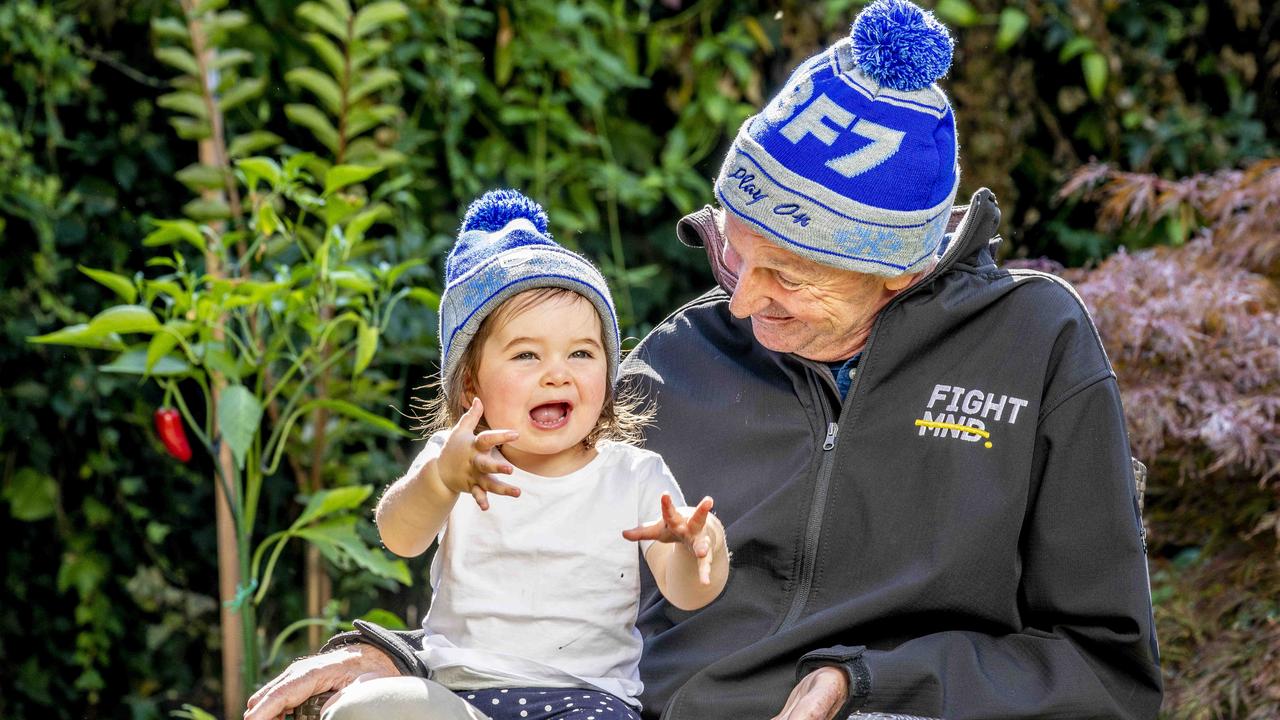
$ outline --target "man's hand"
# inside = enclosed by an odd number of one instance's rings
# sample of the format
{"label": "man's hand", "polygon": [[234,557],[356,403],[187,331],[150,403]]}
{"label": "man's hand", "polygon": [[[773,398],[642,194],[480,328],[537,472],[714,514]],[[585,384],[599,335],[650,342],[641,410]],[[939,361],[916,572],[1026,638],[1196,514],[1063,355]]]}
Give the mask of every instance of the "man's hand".
{"label": "man's hand", "polygon": [[844,704],[848,698],[848,677],[840,667],[822,667],[806,675],[793,690],[781,711],[771,720],[834,720],[837,712]]}
{"label": "man's hand", "polygon": [[483,414],[483,406],[478,396],[450,432],[438,460],[438,471],[440,479],[447,489],[459,494],[470,493],[482,510],[488,510],[487,492],[518,498],[520,492],[519,488],[496,479],[493,474],[512,474],[513,468],[499,453],[496,448],[503,443],[512,442],[519,437],[516,431],[492,429],[476,434],[475,430]]}
{"label": "man's hand", "polygon": [[699,582],[704,585],[710,585],[713,555],[712,550],[717,541],[708,525],[708,515],[713,506],[713,498],[706,497],[694,508],[676,509],[669,493],[663,492],[661,499],[662,519],[645,525],[623,531],[623,536],[630,541],[649,540],[666,543],[681,543],[697,558]]}
{"label": "man's hand", "polygon": [[313,695],[332,690],[340,690],[360,678],[366,680],[375,677],[392,677],[401,675],[390,657],[379,649],[365,643],[355,643],[318,655],[297,659],[280,674],[251,696],[243,720],[268,720],[283,719],[286,713],[296,708]]}

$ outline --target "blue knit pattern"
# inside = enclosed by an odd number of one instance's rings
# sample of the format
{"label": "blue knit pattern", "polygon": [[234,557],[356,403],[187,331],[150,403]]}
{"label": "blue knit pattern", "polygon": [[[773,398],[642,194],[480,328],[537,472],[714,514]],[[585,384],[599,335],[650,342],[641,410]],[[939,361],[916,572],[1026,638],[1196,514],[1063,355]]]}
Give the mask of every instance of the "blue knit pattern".
{"label": "blue knit pattern", "polygon": [[877,0],[859,14],[852,26],[853,54],[857,65],[879,85],[903,91],[923,90],[946,74],[951,64],[954,42],[946,28],[937,21],[932,14],[904,0]]}
{"label": "blue knit pattern", "polygon": [[472,202],[465,213],[458,234],[473,230],[492,232],[502,229],[514,219],[521,217],[530,220],[539,233],[550,239],[551,235],[548,231],[549,221],[544,209],[536,202],[514,189],[498,189],[486,193]]}
{"label": "blue knit pattern", "polygon": [[462,223],[459,237],[446,262],[446,286],[441,298],[439,334],[443,378],[450,378],[458,368],[483,319],[517,293],[539,288],[556,287],[576,291],[593,304],[601,319],[611,384],[615,381],[620,357],[620,340],[615,308],[605,278],[588,260],[554,242],[547,231],[548,218],[540,205],[515,190],[500,190],[487,193],[470,205]]}
{"label": "blue knit pattern", "polygon": [[929,265],[942,238],[959,183],[955,118],[947,98],[933,81],[948,71],[952,39],[932,15],[904,0],[875,0],[852,24],[851,35],[801,65],[763,111],[745,122],[726,157],[714,188],[723,207],[768,239],[813,261],[843,269],[890,277],[915,272]]}

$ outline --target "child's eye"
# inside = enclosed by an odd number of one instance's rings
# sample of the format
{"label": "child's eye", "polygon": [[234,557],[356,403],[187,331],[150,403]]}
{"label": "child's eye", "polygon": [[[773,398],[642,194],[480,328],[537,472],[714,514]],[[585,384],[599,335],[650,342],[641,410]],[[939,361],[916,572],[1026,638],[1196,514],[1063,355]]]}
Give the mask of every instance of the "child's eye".
{"label": "child's eye", "polygon": [[588,350],[577,350],[572,353],[570,356],[576,358],[589,359],[595,356]]}
{"label": "child's eye", "polygon": [[533,352],[529,351],[524,351],[526,352],[521,352],[513,356],[512,360],[533,360],[538,358]]}

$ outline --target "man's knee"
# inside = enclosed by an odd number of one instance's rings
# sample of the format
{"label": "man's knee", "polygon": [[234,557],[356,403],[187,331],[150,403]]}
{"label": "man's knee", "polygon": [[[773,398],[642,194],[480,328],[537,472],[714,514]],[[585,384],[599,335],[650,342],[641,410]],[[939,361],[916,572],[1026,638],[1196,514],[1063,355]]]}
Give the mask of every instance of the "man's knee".
{"label": "man's knee", "polygon": [[342,691],[335,702],[322,714],[322,720],[466,720],[488,720],[484,715],[443,686],[423,678],[411,677],[396,677],[371,680],[354,684]]}

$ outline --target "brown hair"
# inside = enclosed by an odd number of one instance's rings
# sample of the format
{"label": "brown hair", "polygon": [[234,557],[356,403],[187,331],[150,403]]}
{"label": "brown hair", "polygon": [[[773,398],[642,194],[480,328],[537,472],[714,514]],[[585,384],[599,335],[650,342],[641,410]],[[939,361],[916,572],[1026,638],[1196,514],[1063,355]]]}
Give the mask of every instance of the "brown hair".
{"label": "brown hair", "polygon": [[[479,368],[480,354],[479,349],[495,330],[529,308],[545,302],[570,296],[586,300],[578,292],[558,287],[543,287],[522,292],[507,300],[484,319],[466,348],[465,353],[451,378],[439,377],[420,388],[436,391],[431,398],[416,397],[411,401],[412,417],[421,421],[415,428],[427,435],[453,427],[466,411],[463,401],[468,378],[474,378]],[[620,393],[615,383],[607,387],[600,415],[595,425],[582,442],[588,449],[603,439],[635,445],[641,441],[643,428],[651,422],[653,412],[635,392],[627,390]],[[487,428],[482,419],[480,427]],[[602,334],[606,325],[602,322]],[[602,336],[601,345],[606,345]]]}

